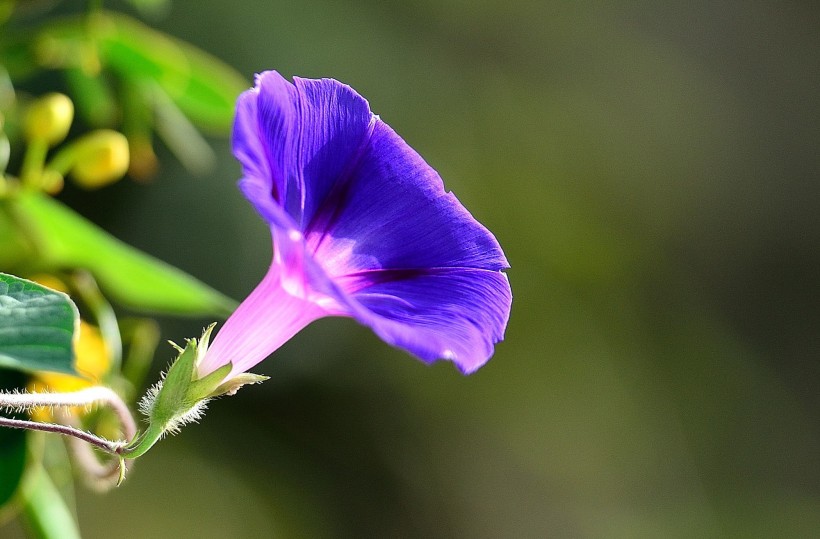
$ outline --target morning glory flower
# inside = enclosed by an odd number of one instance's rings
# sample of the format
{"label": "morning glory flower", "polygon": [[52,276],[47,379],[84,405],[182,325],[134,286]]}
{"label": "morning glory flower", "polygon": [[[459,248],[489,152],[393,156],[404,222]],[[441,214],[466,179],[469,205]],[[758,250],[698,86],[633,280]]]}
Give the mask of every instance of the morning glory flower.
{"label": "morning glory flower", "polygon": [[255,87],[239,96],[233,134],[233,150],[244,171],[239,187],[271,229],[274,257],[266,276],[226,322],[197,367],[201,377],[231,362],[230,378],[256,365],[312,321],[325,316],[348,316],[369,327],[387,343],[404,349],[427,363],[442,359],[451,361],[465,374],[482,367],[493,353],[494,344],[503,339],[511,304],[511,289],[504,271],[509,265],[495,237],[469,214],[452,193],[446,192],[440,176],[382,120],[371,112],[368,102],[348,86],[332,79],[294,79],[292,84],[274,70],[257,75]]}

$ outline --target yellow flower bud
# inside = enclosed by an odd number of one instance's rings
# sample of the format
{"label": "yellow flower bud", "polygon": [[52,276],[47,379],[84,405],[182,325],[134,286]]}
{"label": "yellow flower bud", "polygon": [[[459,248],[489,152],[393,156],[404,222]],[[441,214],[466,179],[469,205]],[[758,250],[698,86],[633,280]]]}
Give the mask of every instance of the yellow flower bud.
{"label": "yellow flower bud", "polygon": [[72,123],[74,112],[74,107],[72,102],[66,95],[58,93],[52,93],[39,98],[29,107],[24,120],[24,127],[26,136],[29,141],[43,141],[49,146],[53,146],[64,140]]}
{"label": "yellow flower bud", "polygon": [[129,152],[128,141],[124,135],[112,130],[103,129],[92,132],[76,142],[73,165],[70,171],[73,179],[79,186],[89,189],[95,189],[113,183],[122,177],[128,169],[129,163]]}

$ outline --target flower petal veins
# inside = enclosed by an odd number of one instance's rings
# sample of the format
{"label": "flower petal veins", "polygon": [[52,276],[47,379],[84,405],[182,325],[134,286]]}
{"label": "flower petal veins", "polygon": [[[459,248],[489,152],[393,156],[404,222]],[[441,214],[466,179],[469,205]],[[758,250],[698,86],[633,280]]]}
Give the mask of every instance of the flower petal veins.
{"label": "flower petal veins", "polygon": [[234,153],[244,169],[240,189],[270,226],[274,244],[272,264],[267,276],[222,327],[198,369],[203,375],[233,361],[233,376],[260,362],[306,324],[323,316],[349,316],[370,327],[386,342],[406,350],[428,363],[440,359],[452,361],[466,374],[482,366],[493,353],[494,344],[503,339],[511,304],[511,290],[504,269],[510,267],[495,237],[469,214],[452,193],[446,192],[440,176],[384,122],[370,111],[368,102],[348,86],[331,79],[316,80],[295,78],[292,84],[272,70],[257,76],[255,87],[239,96],[233,138]]}

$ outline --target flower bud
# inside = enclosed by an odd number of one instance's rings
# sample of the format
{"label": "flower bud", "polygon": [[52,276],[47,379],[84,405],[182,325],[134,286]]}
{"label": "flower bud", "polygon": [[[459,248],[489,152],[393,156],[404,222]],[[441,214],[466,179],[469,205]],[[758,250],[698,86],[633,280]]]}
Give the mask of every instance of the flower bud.
{"label": "flower bud", "polygon": [[73,164],[70,170],[71,175],[76,183],[82,187],[89,189],[95,189],[113,183],[122,177],[128,169],[129,163],[129,152],[128,141],[124,135],[112,130],[102,129],[93,132],[78,140],[74,149]]}
{"label": "flower bud", "polygon": [[72,102],[66,95],[58,93],[52,93],[44,96],[35,101],[29,108],[24,119],[24,127],[26,136],[29,141],[43,141],[52,147],[65,139],[72,122],[74,113],[74,107]]}
{"label": "flower bud", "polygon": [[47,193],[51,195],[55,195],[62,191],[64,184],[64,177],[57,171],[47,169],[43,171],[41,182],[42,189]]}

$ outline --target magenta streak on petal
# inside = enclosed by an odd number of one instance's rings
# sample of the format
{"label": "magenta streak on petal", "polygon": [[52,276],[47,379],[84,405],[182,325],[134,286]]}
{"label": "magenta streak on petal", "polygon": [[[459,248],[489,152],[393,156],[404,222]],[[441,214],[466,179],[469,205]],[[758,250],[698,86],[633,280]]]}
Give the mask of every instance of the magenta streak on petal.
{"label": "magenta streak on petal", "polygon": [[311,322],[329,313],[314,302],[288,292],[282,282],[280,265],[274,262],[261,282],[241,304],[219,331],[198,369],[199,377],[203,376],[230,362],[234,364],[226,379],[246,371],[264,359]]}
{"label": "magenta streak on petal", "polygon": [[233,136],[234,153],[243,165],[242,192],[271,227],[275,249],[270,273],[219,331],[199,370],[204,375],[231,361],[234,375],[256,365],[311,321],[323,316],[350,316],[367,326],[388,343],[404,349],[428,363],[441,359],[452,361],[464,373],[472,373],[489,359],[496,343],[503,339],[512,300],[509,282],[503,270],[510,267],[495,237],[471,216],[452,193],[447,192],[438,173],[395,132],[370,111],[368,103],[351,88],[331,79],[287,81],[274,71],[258,75],[255,88],[240,96]]}

